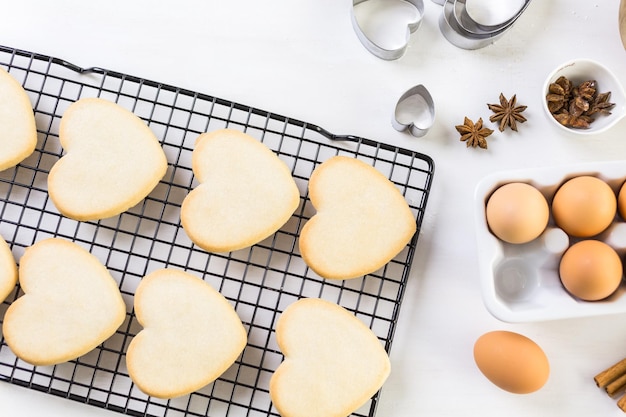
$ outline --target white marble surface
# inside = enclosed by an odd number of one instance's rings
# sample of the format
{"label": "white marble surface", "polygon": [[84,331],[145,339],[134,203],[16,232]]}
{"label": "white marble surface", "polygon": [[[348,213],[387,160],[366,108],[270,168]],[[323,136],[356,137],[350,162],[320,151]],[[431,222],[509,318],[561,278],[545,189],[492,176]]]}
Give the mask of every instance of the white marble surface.
{"label": "white marble surface", "polygon": [[[626,53],[620,41],[617,26],[618,0],[535,0],[510,32],[495,44],[475,51],[458,49],[443,38],[437,25],[441,7],[428,0],[421,28],[412,36],[406,56],[394,62],[382,61],[368,53],[357,40],[350,23],[350,2],[343,0],[253,0],[109,1],[105,2],[24,0],[5,2],[0,25],[0,44],[60,57],[81,66],[99,66],[195,90],[315,123],[333,132],[367,137],[427,153],[436,161],[435,179],[391,354],[393,372],[384,387],[377,415],[389,417],[440,416],[619,416],[623,414],[593,383],[593,375],[626,355],[626,316],[620,315],[519,324],[502,323],[490,315],[484,307],[479,289],[478,252],[474,221],[474,189],[483,176],[500,170],[532,168],[625,159],[626,153],[626,120],[598,137],[578,137],[564,134],[552,126],[542,111],[542,85],[547,74],[561,62],[580,57],[598,60],[614,71],[626,84]],[[496,388],[479,373],[472,359],[473,342],[485,331],[507,329],[526,334],[542,346],[551,363],[551,377],[542,390],[529,395],[513,395]],[[527,119],[518,132],[493,133],[487,150],[467,148],[454,128],[465,117],[487,119],[490,114],[485,103],[496,103],[499,93],[516,94],[520,103],[528,105]],[[0,383],[0,415],[74,416],[85,415],[111,416],[115,413]],[[437,107],[436,123],[426,137],[418,138],[393,130],[389,121],[397,98],[409,87],[421,83],[429,88]]]}

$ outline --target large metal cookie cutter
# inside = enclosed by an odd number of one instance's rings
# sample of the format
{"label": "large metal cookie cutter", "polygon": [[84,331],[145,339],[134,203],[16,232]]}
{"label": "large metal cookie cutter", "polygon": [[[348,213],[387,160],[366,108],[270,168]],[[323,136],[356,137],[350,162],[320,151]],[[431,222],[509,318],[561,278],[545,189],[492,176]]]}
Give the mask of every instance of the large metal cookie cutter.
{"label": "large metal cookie cutter", "polygon": [[[486,46],[494,42],[503,36],[514,24],[526,9],[529,5],[531,0],[524,0],[519,9],[513,12],[509,18],[496,24],[488,25],[482,24],[473,19],[467,9],[466,0],[445,0],[440,3],[443,7],[439,22],[439,26],[442,33],[446,39],[456,46],[465,49],[478,49]],[[504,4],[500,7],[506,7]]]}
{"label": "large metal cookie cutter", "polygon": [[380,58],[386,60],[395,60],[403,56],[406,51],[412,33],[414,33],[420,27],[424,12],[424,5],[423,0],[403,0],[406,2],[414,6],[419,14],[417,20],[407,25],[406,39],[403,45],[397,48],[386,48],[372,41],[363,30],[357,19],[355,11],[356,6],[367,1],[368,0],[353,0],[353,4],[351,10],[351,15],[352,25],[358,38],[368,51]]}
{"label": "large metal cookie cutter", "polygon": [[392,126],[399,131],[407,131],[415,137],[421,137],[427,134],[434,123],[435,115],[435,106],[430,92],[421,84],[413,87],[406,91],[399,99],[395,107],[392,119]]}
{"label": "large metal cookie cutter", "polygon": [[[496,2],[488,10],[480,9],[471,11],[467,1],[474,2],[477,0],[454,0],[454,15],[457,21],[462,28],[469,33],[475,35],[488,35],[498,33],[511,27],[523,13],[530,4],[530,0],[520,0],[516,3],[511,1],[508,2],[500,0]],[[488,22],[483,21],[487,18]],[[490,16],[484,16],[485,13]],[[474,15],[478,12],[478,16]]]}

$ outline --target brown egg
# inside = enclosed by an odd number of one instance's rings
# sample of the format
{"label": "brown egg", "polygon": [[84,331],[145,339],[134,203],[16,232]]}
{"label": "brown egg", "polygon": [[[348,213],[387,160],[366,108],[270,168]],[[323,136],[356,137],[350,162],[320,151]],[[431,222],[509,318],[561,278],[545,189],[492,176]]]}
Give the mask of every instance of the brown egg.
{"label": "brown egg", "polygon": [[559,267],[559,273],[562,284],[571,294],[580,299],[587,301],[594,301],[604,299],[613,293],[621,283],[622,277],[622,262],[616,251],[604,242],[596,240],[583,240],[571,246],[562,256]]}
{"label": "brown egg", "polygon": [[556,224],[571,236],[580,237],[590,237],[598,234],[605,230],[613,221],[616,215],[617,201],[615,194],[608,184],[597,177],[589,176],[579,176],[566,181],[555,193],[552,203],[552,212]]}
{"label": "brown egg", "polygon": [[485,377],[501,389],[518,394],[527,394],[538,390],[544,386],[548,379],[550,371],[549,361],[543,350],[533,341],[525,336],[513,332],[500,330],[486,333],[479,337],[474,346],[474,359],[476,364]]}
{"label": "brown egg", "polygon": [[545,198],[538,189],[529,184],[520,182],[514,182],[500,186],[489,198],[486,205],[486,219],[491,232],[496,236],[506,242],[517,244],[528,242],[538,237],[546,228],[549,218],[549,206]]}
{"label": "brown egg", "polygon": [[618,196],[617,205],[618,203],[618,210],[619,214],[622,218],[622,219],[626,220],[626,183],[624,183],[621,187]]}

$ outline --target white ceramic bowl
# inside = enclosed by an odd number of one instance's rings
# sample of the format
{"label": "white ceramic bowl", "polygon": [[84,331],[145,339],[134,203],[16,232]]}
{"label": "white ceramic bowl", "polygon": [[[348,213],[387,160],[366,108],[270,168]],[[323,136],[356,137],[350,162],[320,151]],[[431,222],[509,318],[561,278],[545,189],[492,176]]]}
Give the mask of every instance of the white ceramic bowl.
{"label": "white ceramic bowl", "polygon": [[[542,91],[542,100],[544,110],[547,116],[553,124],[563,131],[570,133],[582,135],[594,135],[608,130],[622,119],[626,114],[626,95],[623,87],[615,75],[607,68],[601,64],[595,61],[587,59],[577,59],[563,63],[551,72],[545,81]],[[588,129],[573,128],[567,127],[561,124],[553,117],[548,108],[546,97],[550,84],[557,80],[561,76],[565,76],[575,85],[588,80],[597,80],[597,85],[598,93],[611,92],[609,101],[616,104],[611,110],[611,115],[598,115]]]}
{"label": "white ceramic bowl", "polygon": [[[551,215],[547,229],[540,237],[526,244],[510,244],[502,241],[489,231],[485,211],[488,198],[499,186],[512,182],[526,182],[538,188],[549,202],[560,185],[572,177],[583,175],[594,175],[608,183],[617,195],[621,186],[626,182],[626,160],[613,162],[589,163],[570,166],[496,172],[482,179],[475,189],[475,213],[481,293],[486,308],[495,317],[506,322],[530,322],[619,313],[626,313],[626,282],[622,282],[618,290],[604,301],[584,301],[571,296],[561,284],[558,271],[561,256],[569,246],[579,240],[569,236],[555,225]],[[602,240],[617,251],[626,266],[626,221],[617,214],[613,223],[605,232],[594,238]]]}

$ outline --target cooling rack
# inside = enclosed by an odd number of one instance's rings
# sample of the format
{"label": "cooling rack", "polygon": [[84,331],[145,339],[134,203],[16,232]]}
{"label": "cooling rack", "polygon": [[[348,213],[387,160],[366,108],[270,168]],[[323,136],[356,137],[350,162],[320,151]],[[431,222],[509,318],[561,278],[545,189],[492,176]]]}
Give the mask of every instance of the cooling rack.
{"label": "cooling rack", "polygon": [[[16,358],[0,338],[0,380],[132,416],[279,416],[269,400],[269,378],[283,359],[275,341],[274,324],[286,306],[303,297],[320,297],[345,307],[371,328],[389,352],[392,342],[401,304],[414,255],[434,173],[434,162],[427,155],[354,136],[337,136],[313,124],[192,91],[100,68],[81,68],[60,59],[0,45],[0,65],[22,83],[33,104],[38,132],[38,147],[32,155],[16,167],[0,173],[0,233],[9,244],[18,263],[25,248],[49,236],[71,240],[87,249],[104,263],[118,283],[127,305],[127,319],[115,334],[92,352],[75,360],[54,366],[32,366]],[[232,303],[248,331],[248,344],[235,364],[213,383],[193,394],[170,400],[151,398],[137,389],[127,375],[124,352],[133,336],[141,329],[132,310],[134,290],[144,274],[163,267],[182,269],[207,281]],[[201,133],[227,127],[244,131],[270,147],[288,166],[301,191],[301,204],[288,223],[272,236],[250,248],[226,254],[210,254],[193,245],[180,226],[179,211],[182,200],[195,185],[190,163],[194,140]],[[63,152],[58,139],[59,121],[66,107],[82,97],[99,97],[114,101],[142,118],[159,138],[170,163],[164,179],[143,202],[117,217],[94,222],[78,222],[61,216],[47,196],[47,173]],[[390,179],[404,195],[416,219],[418,231],[403,251],[383,268],[365,277],[346,281],[324,280],[308,268],[299,255],[297,241],[301,227],[315,213],[307,195],[308,178],[317,165],[334,155],[347,155],[370,163]],[[374,416],[379,392],[353,415]],[[22,294],[18,286],[0,306],[0,323],[9,304]]]}

